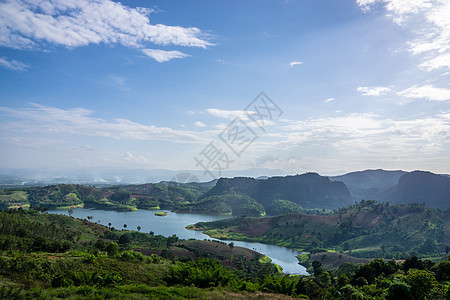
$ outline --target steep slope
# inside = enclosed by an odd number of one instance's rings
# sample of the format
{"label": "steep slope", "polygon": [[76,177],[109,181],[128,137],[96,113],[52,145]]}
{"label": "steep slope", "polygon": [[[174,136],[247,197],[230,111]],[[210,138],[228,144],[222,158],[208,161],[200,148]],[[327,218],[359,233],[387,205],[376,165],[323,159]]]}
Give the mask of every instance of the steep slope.
{"label": "steep slope", "polygon": [[397,184],[400,177],[409,172],[399,170],[393,171],[384,170],[380,169],[374,170],[368,170],[353,172],[338,176],[330,176],[330,180],[336,181],[340,181],[344,182],[348,186],[357,186],[361,188],[367,189],[374,188],[384,188],[391,187]]}
{"label": "steep slope", "polygon": [[373,199],[379,199],[379,198],[383,192],[397,184],[401,176],[407,174],[407,172],[398,170],[396,171],[390,171],[379,169],[375,170],[368,170],[353,172],[338,176],[331,176],[329,180],[344,182],[350,191],[354,201],[368,200]]}
{"label": "steep slope", "polygon": [[370,200],[348,206],[328,215],[289,214],[272,217],[258,218],[241,218],[227,219],[211,222],[200,222],[187,228],[191,229],[204,230],[206,234],[216,238],[268,243],[293,248],[304,251],[309,251],[319,248],[331,248],[335,250],[351,252],[354,256],[365,257],[375,257],[386,256],[398,258],[405,258],[409,256],[409,252],[428,254],[442,252],[450,236],[449,225],[449,212],[425,207],[423,204],[416,203],[391,205]]}
{"label": "steep slope", "polygon": [[448,208],[450,204],[450,178],[445,176],[434,174],[430,172],[419,171],[416,171],[403,175],[400,179],[398,184],[384,193],[381,197],[381,201],[388,201],[393,204],[400,203],[407,203],[412,202],[425,203],[427,206],[439,208]]}
{"label": "steep slope", "polygon": [[219,179],[215,187],[200,197],[200,201],[213,196],[225,196],[231,193],[236,193],[246,195],[252,198],[257,202],[263,205],[266,212],[275,200],[286,200],[296,204],[304,208],[320,208],[335,209],[352,203],[350,193],[344,183],[335,181],[331,181],[326,177],[321,176],[316,173],[306,173],[306,174],[282,177],[273,177],[263,180],[259,180],[251,178],[244,178],[240,177],[231,179],[223,178]]}

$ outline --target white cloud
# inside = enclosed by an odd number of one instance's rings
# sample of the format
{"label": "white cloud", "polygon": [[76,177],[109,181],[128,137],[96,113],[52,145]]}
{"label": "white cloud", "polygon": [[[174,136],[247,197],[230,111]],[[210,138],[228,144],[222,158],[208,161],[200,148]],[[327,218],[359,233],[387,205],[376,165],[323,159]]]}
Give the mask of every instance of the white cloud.
{"label": "white cloud", "polygon": [[19,109],[4,107],[0,107],[0,113],[5,114],[16,121],[3,121],[0,125],[1,131],[13,133],[22,132],[26,133],[37,132],[44,134],[55,134],[89,136],[104,137],[116,139],[135,140],[156,140],[183,143],[206,142],[209,140],[196,133],[183,130],[176,130],[166,127],[158,127],[154,125],[146,125],[125,119],[115,119],[110,122],[100,118],[92,117],[93,112],[83,108],[74,108],[65,110],[54,107],[44,106],[37,104],[31,104],[31,107]]}
{"label": "white cloud", "polygon": [[149,160],[143,156],[139,156],[135,155],[130,152],[126,151],[125,155],[121,157],[122,160],[128,163],[137,164],[141,165],[142,164],[148,164],[149,162]]}
{"label": "white cloud", "polygon": [[238,117],[242,119],[243,120],[248,120],[248,114],[253,114],[255,113],[251,111],[239,110],[224,110],[212,108],[206,110],[208,113],[216,117],[231,119]]}
{"label": "white cloud", "polygon": [[200,128],[206,127],[206,124],[200,121],[197,121],[193,124],[197,126],[198,127],[202,127]]}
{"label": "white cloud", "polygon": [[130,90],[127,86],[126,82],[126,78],[113,74],[109,74],[106,79],[105,82],[106,85],[116,88],[123,91],[130,91]]}
{"label": "white cloud", "polygon": [[450,69],[450,53],[446,53],[446,54],[439,55],[433,58],[422,63],[420,66],[425,69],[429,71],[430,71],[444,67]]}
{"label": "white cloud", "polygon": [[327,99],[323,102],[325,103],[328,103],[335,100],[336,99],[332,97]]}
{"label": "white cloud", "polygon": [[419,86],[414,86],[399,92],[396,95],[409,98],[426,99],[433,101],[446,101],[450,100],[450,89],[440,88],[435,87],[431,85],[427,85]]}
{"label": "white cloud", "polygon": [[319,147],[360,157],[372,156],[389,158],[394,155],[405,158],[417,157],[421,155],[433,155],[449,146],[450,132],[450,110],[433,116],[421,117],[414,116],[410,119],[395,120],[388,118],[383,118],[378,115],[355,113],[343,116],[312,119],[297,121],[283,127],[286,133],[278,133],[279,142],[272,143],[272,147],[276,149],[294,149],[300,146],[303,150],[312,147]]}
{"label": "white cloud", "polygon": [[379,96],[385,94],[391,90],[390,88],[377,86],[375,87],[359,87],[358,86],[357,91],[361,92],[363,96]]}
{"label": "white cloud", "polygon": [[398,24],[410,29],[416,38],[408,43],[410,52],[414,55],[424,54],[424,61],[420,66],[429,71],[441,68],[450,68],[450,1],[444,0],[356,0],[364,11],[369,10],[372,5],[376,3],[384,4],[389,17]]}
{"label": "white cloud", "polygon": [[11,61],[4,57],[0,57],[0,66],[14,71],[26,71],[29,67],[29,65],[27,65],[19,61],[13,60],[11,60]]}
{"label": "white cloud", "polygon": [[213,44],[205,40],[205,34],[199,29],[194,27],[186,28],[178,26],[168,26],[161,24],[151,25],[148,15],[152,10],[144,8],[130,8],[120,3],[109,0],[43,0],[39,1],[23,0],[5,0],[0,3],[0,46],[22,49],[26,48],[41,47],[48,43],[70,47],[77,47],[92,44],[119,44],[129,47],[141,47],[148,43],[160,45],[173,45],[205,48]]}
{"label": "white cloud", "polygon": [[303,62],[297,61],[292,61],[294,62],[290,62],[289,65],[291,67],[296,66],[294,65],[299,65],[303,64]]}
{"label": "white cloud", "polygon": [[175,58],[182,58],[190,56],[186,54],[179,51],[168,51],[153,49],[142,49],[142,52],[149,57],[153,58],[154,59],[158,62],[160,63],[168,61]]}
{"label": "white cloud", "polygon": [[428,0],[357,0],[358,5],[365,11],[370,10],[370,7],[375,4],[380,3],[384,4],[389,15],[393,17],[395,22],[400,24],[406,20],[409,15],[417,13],[422,10],[432,8],[432,1]]}

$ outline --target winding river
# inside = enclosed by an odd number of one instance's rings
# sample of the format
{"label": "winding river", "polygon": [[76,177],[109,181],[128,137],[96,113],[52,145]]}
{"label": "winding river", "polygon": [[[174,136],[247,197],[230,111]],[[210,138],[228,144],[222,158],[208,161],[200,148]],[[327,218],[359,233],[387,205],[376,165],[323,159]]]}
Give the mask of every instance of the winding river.
{"label": "winding river", "polygon": [[[88,215],[93,217],[92,221],[105,225],[111,222],[111,226],[117,229],[122,229],[126,223],[128,230],[136,230],[139,225],[142,232],[148,232],[152,231],[156,234],[167,236],[175,234],[182,239],[188,239],[192,238],[200,240],[207,239],[213,240],[214,239],[199,231],[187,230],[185,226],[199,222],[213,221],[228,218],[231,216],[178,213],[164,210],[169,214],[165,217],[155,216],[156,211],[140,210],[132,212],[120,212],[94,209],[74,208],[72,217],[86,219]],[[299,265],[296,257],[298,253],[297,251],[283,247],[254,242],[232,241],[227,242],[232,242],[237,246],[243,247],[254,250],[267,256],[272,259],[272,262],[279,265],[283,268],[283,272],[289,274],[307,274],[306,270],[303,266]],[[69,215],[67,210],[51,210],[50,213]]]}

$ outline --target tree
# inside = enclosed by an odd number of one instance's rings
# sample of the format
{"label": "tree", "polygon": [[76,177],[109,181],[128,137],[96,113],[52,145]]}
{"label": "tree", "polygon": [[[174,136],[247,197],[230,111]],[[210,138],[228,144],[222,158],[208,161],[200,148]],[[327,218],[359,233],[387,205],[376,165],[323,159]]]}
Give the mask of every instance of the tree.
{"label": "tree", "polygon": [[108,227],[111,227],[112,224],[109,222],[108,225]]}
{"label": "tree", "polygon": [[100,250],[104,250],[106,248],[105,241],[101,239],[98,239],[95,244],[95,247]]}
{"label": "tree", "polygon": [[137,226],[138,233],[139,231],[140,233],[141,227],[142,226]]}
{"label": "tree", "polygon": [[230,247],[231,251],[232,251],[234,247],[234,244],[235,243],[231,242],[227,245]]}
{"label": "tree", "polygon": [[93,216],[87,216],[87,218],[90,222],[93,218]]}
{"label": "tree", "polygon": [[107,252],[109,257],[113,257],[117,255],[118,251],[118,244],[114,242],[111,242],[107,245],[106,250]]}
{"label": "tree", "polygon": [[450,250],[450,246],[448,245],[445,246],[445,251],[447,255],[449,254]]}
{"label": "tree", "polygon": [[437,282],[432,273],[428,271],[424,270],[410,269],[408,273],[406,280],[411,287],[412,295],[414,299],[428,299],[428,296],[430,296],[435,285],[437,285]]}
{"label": "tree", "polygon": [[412,299],[411,287],[405,283],[401,282],[395,282],[389,287],[388,292],[385,299],[392,300],[402,299],[407,300],[412,300],[413,298]]}
{"label": "tree", "polygon": [[312,262],[312,266],[314,270],[314,275],[316,276],[320,275],[323,270],[322,269],[322,265],[320,261],[315,260]]}
{"label": "tree", "polygon": [[172,245],[178,241],[178,238],[175,234],[167,238],[166,244],[169,249]]}
{"label": "tree", "polygon": [[72,216],[73,212],[74,212],[72,208],[71,207],[68,211],[69,216]]}
{"label": "tree", "polygon": [[122,234],[119,238],[119,244],[123,245],[126,244],[130,243],[130,239],[128,235],[124,234]]}
{"label": "tree", "polygon": [[125,224],[122,226],[126,229],[127,228],[127,224]]}
{"label": "tree", "polygon": [[433,266],[432,271],[436,274],[436,278],[439,282],[450,281],[450,261],[448,260],[446,261],[442,261],[437,264],[438,265]]}

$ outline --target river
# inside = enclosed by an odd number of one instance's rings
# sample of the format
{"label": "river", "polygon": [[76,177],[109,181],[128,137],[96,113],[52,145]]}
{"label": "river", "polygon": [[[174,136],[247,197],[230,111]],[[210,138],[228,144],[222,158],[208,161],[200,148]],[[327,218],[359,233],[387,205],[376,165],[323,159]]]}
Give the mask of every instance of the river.
{"label": "river", "polygon": [[[128,230],[137,230],[137,226],[141,226],[141,231],[147,233],[151,231],[164,236],[170,236],[175,234],[181,239],[188,239],[192,238],[200,240],[207,239],[214,240],[203,232],[184,229],[186,226],[194,223],[212,221],[228,218],[231,216],[208,215],[200,214],[176,213],[164,210],[168,215],[164,217],[159,216],[155,216],[156,211],[141,210],[130,212],[123,212],[93,209],[75,208],[72,215],[73,217],[85,219],[89,216],[93,217],[92,221],[105,225],[111,222],[111,226],[119,230],[124,228],[125,223]],[[272,262],[281,266],[285,274],[307,274],[306,270],[303,266],[299,265],[296,257],[298,253],[297,251],[283,247],[254,242],[232,241],[227,242],[232,242],[237,246],[243,247],[254,250],[267,256],[272,259]],[[68,215],[68,210],[50,210],[49,213],[63,214]]]}

